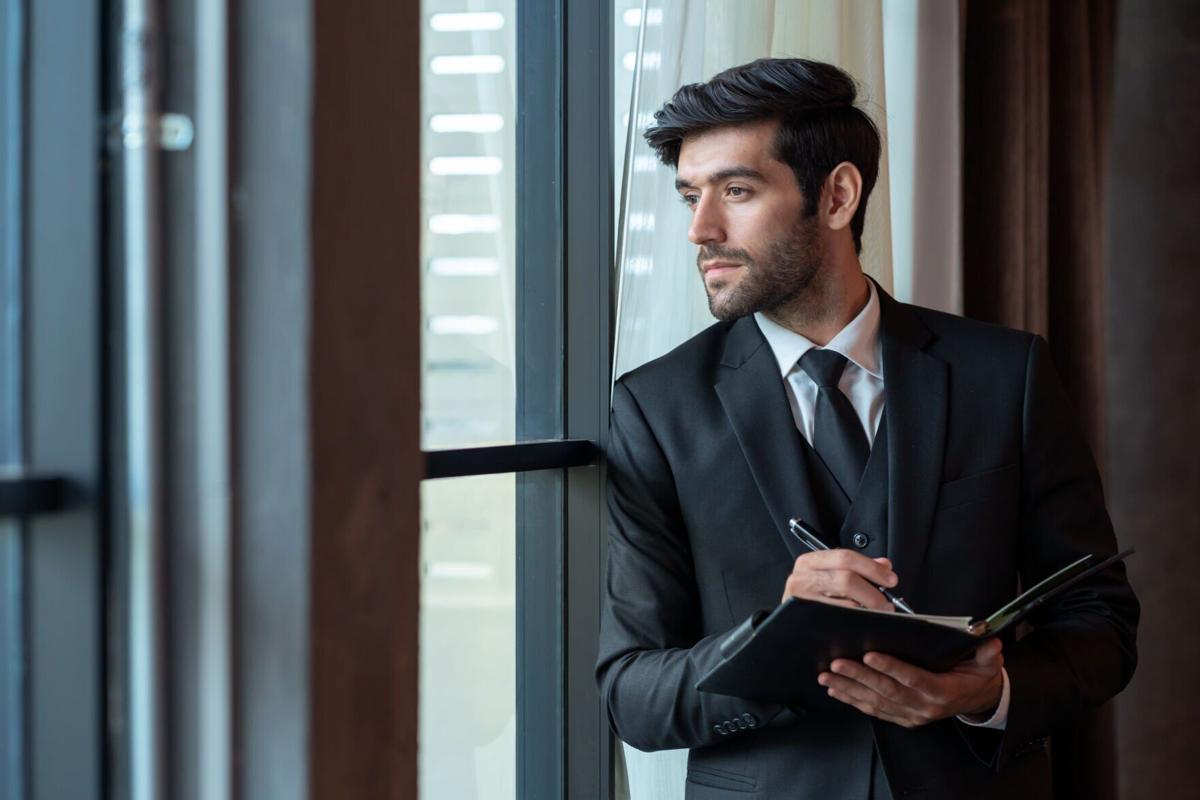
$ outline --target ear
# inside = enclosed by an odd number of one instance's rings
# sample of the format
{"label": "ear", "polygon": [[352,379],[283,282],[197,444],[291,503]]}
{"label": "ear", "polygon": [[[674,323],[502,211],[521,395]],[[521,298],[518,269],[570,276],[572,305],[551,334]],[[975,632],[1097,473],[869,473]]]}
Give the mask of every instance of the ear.
{"label": "ear", "polygon": [[822,187],[821,215],[826,225],[834,231],[848,229],[860,203],[862,188],[862,176],[856,167],[850,162],[841,162],[828,175]]}

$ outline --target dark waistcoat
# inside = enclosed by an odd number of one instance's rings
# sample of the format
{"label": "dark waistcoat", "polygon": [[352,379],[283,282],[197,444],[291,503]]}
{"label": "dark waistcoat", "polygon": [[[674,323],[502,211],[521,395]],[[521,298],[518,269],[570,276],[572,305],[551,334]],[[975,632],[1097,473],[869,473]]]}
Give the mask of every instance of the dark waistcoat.
{"label": "dark waistcoat", "polygon": [[860,485],[850,490],[850,494],[843,490],[814,449],[802,437],[798,437],[803,449],[813,494],[821,519],[812,521],[825,536],[827,545],[853,550],[873,558],[887,556],[887,508],[888,486],[887,420],[886,413],[880,423]]}
{"label": "dark waistcoat", "polygon": [[[887,507],[888,483],[886,413],[879,425],[861,483],[846,493],[811,445],[800,436],[814,500],[821,519],[813,521],[826,538],[826,544],[859,552],[872,558],[887,556]],[[875,743],[871,723],[864,718],[847,722],[847,737],[853,740],[858,765],[853,774],[838,776],[839,792],[836,796],[848,800],[887,800],[891,797]]]}

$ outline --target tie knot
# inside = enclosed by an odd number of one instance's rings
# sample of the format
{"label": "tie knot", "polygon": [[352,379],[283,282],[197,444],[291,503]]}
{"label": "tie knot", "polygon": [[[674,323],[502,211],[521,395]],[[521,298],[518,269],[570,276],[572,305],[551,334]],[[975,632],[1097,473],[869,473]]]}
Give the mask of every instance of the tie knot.
{"label": "tie knot", "polygon": [[847,363],[846,357],[835,351],[813,348],[806,352],[799,360],[799,366],[820,387],[836,387]]}

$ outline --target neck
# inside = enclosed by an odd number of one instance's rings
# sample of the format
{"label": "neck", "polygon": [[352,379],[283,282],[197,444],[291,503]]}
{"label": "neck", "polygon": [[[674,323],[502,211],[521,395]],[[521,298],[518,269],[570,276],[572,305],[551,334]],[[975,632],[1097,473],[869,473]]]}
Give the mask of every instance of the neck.
{"label": "neck", "polygon": [[852,264],[839,269],[833,265],[814,276],[812,283],[798,296],[772,309],[762,312],[772,321],[801,335],[818,346],[825,346],[863,310],[869,300],[870,289],[856,258]]}

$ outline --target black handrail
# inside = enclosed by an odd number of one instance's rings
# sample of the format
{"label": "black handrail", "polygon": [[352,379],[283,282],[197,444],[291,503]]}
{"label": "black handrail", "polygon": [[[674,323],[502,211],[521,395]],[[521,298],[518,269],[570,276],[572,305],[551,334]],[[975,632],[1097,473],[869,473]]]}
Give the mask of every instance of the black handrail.
{"label": "black handrail", "polygon": [[57,511],[66,507],[67,479],[57,476],[35,475],[22,475],[20,476],[0,476],[0,517],[11,516],[22,516]]}
{"label": "black handrail", "polygon": [[584,466],[598,463],[599,450],[594,441],[580,439],[526,442],[514,444],[446,450],[425,451],[426,478],[443,478]]}

